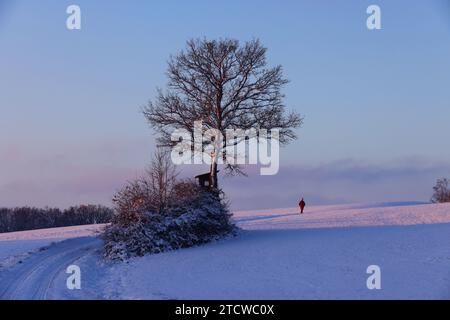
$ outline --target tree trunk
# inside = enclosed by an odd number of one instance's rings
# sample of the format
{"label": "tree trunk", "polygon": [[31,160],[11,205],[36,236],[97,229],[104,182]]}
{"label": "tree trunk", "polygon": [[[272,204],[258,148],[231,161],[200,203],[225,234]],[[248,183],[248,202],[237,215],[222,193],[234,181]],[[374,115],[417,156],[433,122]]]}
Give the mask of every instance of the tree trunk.
{"label": "tree trunk", "polygon": [[211,172],[212,182],[212,186],[214,189],[218,189],[219,185],[217,175],[218,171],[217,168],[217,164],[215,161],[211,166]]}
{"label": "tree trunk", "polygon": [[218,167],[217,163],[214,163],[213,168],[213,185],[214,189],[218,189]]}

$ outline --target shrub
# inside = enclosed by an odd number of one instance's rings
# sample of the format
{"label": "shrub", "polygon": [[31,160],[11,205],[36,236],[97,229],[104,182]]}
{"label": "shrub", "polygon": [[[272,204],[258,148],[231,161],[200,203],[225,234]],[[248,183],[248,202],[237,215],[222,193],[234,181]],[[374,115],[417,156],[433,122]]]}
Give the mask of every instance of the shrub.
{"label": "shrub", "polygon": [[438,179],[436,185],[433,187],[434,193],[431,200],[434,203],[441,203],[450,202],[450,195],[449,180],[445,178],[441,178],[443,179]]}
{"label": "shrub", "polygon": [[142,256],[146,254],[154,254],[176,249],[185,248],[207,243],[235,233],[236,227],[231,220],[231,214],[222,192],[218,191],[209,192],[199,187],[192,181],[182,181],[174,185],[166,210],[160,211],[147,209],[153,207],[151,203],[151,193],[145,193],[143,187],[148,185],[141,182],[129,184],[115,196],[115,202],[121,204],[116,207],[117,212],[111,225],[107,227],[103,236],[105,241],[104,252],[105,257],[115,260],[123,260],[135,256]]}

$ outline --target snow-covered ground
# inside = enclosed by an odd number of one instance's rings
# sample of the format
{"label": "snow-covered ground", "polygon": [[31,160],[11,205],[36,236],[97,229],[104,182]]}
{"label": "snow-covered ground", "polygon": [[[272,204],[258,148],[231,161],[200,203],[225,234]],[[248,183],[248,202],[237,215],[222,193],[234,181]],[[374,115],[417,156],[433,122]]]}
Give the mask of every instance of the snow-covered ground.
{"label": "snow-covered ground", "polygon": [[44,229],[25,231],[5,233],[0,233],[0,242],[9,241],[19,241],[28,240],[30,241],[47,239],[45,240],[51,241],[57,239],[66,239],[82,237],[87,236],[91,236],[101,232],[105,225],[103,224],[96,225],[84,225],[80,226],[64,227]]}
{"label": "snow-covered ground", "polygon": [[[78,227],[77,231],[65,233],[72,239],[51,245],[44,250],[30,255],[20,264],[0,270],[0,298],[69,299],[316,299],[450,299],[450,204],[435,205],[425,204],[399,203],[395,204],[367,204],[308,207],[306,213],[300,216],[296,208],[237,212],[234,216],[243,230],[237,237],[198,247],[133,259],[126,263],[107,263],[100,259],[101,241],[92,236],[102,226]],[[53,239],[39,240],[39,230],[23,233],[0,235],[0,256],[3,260],[10,251],[20,255],[20,245],[30,251],[27,241],[45,242]],[[67,290],[65,268],[71,264],[78,264],[82,271],[82,290]],[[378,265],[381,269],[381,290],[369,290],[366,285],[368,265]],[[55,238],[61,240],[61,233],[56,232]],[[84,229],[83,237],[75,236]]]}
{"label": "snow-covered ground", "polygon": [[38,251],[41,251],[51,244],[68,239],[95,235],[100,232],[104,225],[89,225],[87,226],[79,226],[45,229],[6,233],[0,233],[0,272],[2,268],[9,267],[23,260],[32,254]]}
{"label": "snow-covered ground", "polygon": [[268,210],[246,211],[238,212],[236,215],[237,220],[243,228],[252,230],[273,229],[328,228],[340,227],[373,226],[409,225],[424,224],[450,223],[450,207],[446,204],[418,204],[407,202],[401,203],[382,203],[318,206],[307,208],[304,215],[299,215],[299,208],[294,208],[274,209]]}

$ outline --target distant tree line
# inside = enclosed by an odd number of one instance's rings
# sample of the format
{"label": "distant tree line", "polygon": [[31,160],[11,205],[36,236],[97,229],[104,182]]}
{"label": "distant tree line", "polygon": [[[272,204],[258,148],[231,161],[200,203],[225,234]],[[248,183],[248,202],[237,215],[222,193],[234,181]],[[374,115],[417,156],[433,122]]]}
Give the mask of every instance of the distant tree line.
{"label": "distant tree line", "polygon": [[63,210],[56,208],[43,208],[43,209],[31,207],[5,208],[0,208],[0,233],[40,229],[59,227],[82,225],[108,223],[112,220],[113,214],[113,210],[107,207],[98,205],[79,205]]}

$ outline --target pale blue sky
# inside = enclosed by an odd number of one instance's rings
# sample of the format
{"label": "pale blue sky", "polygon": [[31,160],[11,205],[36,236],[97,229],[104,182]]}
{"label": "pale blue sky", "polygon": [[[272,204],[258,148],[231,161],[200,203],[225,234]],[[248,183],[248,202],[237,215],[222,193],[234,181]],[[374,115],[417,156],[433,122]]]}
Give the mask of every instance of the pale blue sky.
{"label": "pale blue sky", "polygon": [[[280,206],[299,193],[307,194],[316,203],[379,200],[428,200],[433,180],[441,175],[450,176],[450,150],[448,146],[450,111],[450,7],[447,0],[413,1],[228,1],[222,3],[210,1],[64,1],[60,0],[24,1],[0,0],[0,205],[68,205],[80,202],[108,202],[113,192],[126,179],[138,175],[149,161],[154,139],[139,111],[140,107],[155,96],[155,87],[164,87],[167,57],[183,48],[186,40],[197,37],[232,37],[243,41],[258,37],[268,49],[269,64],[283,64],[286,77],[292,81],[285,89],[287,105],[305,115],[305,126],[299,131],[300,139],[282,150],[280,176],[266,179],[265,186],[274,186],[273,203]],[[406,167],[415,169],[406,176],[400,174],[392,184],[392,177],[365,188],[371,182],[360,178],[360,170],[381,172],[404,171]],[[82,31],[68,31],[65,26],[67,5],[76,3],[82,8]],[[378,4],[382,11],[382,31],[369,31],[366,27],[366,9],[369,4]],[[247,180],[226,181],[229,194],[241,194]],[[311,172],[341,171],[344,162],[346,174],[312,176]],[[252,207],[242,196],[235,201],[234,207]],[[298,184],[306,176],[315,183]]]}

